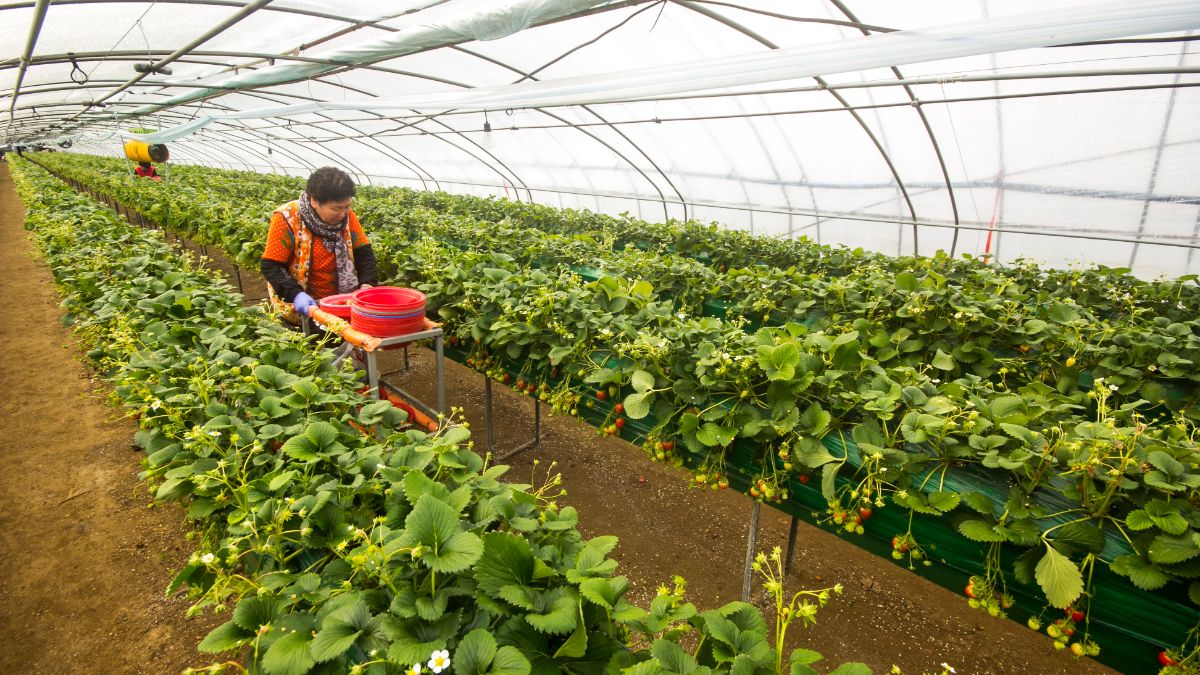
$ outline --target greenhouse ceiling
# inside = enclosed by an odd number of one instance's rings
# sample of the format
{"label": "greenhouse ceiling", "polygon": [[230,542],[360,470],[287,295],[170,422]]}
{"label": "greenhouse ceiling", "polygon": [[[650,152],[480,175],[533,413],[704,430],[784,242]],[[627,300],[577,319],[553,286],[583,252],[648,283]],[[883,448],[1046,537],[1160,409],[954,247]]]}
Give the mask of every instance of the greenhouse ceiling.
{"label": "greenhouse ceiling", "polygon": [[319,165],[341,165],[363,182],[489,195],[661,220],[692,217],[771,236],[800,237],[898,254],[948,252],[1007,263],[1023,257],[1053,265],[1096,264],[1131,268],[1141,276],[1200,274],[1200,1],[1098,2],[1091,0],[791,0],[407,0],[403,2],[235,0],[36,0],[0,4],[0,99],[4,145],[119,155],[126,138],[168,143],[173,162],[302,175]]}

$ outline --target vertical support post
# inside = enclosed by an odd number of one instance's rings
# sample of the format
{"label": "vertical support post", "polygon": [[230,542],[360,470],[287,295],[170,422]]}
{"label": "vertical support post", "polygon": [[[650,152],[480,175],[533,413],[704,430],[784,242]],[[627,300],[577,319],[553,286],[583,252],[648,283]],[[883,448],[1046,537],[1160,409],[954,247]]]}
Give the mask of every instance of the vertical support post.
{"label": "vertical support post", "polygon": [[233,266],[236,278],[238,289],[240,293],[244,294],[244,290],[240,273],[240,266],[234,262]]}
{"label": "vertical support post", "polygon": [[535,403],[534,428],[534,446],[540,450],[541,446],[541,433],[540,410],[540,399],[536,397],[534,399]]}
{"label": "vertical support post", "polygon": [[[406,343],[403,348],[404,367],[405,371],[410,371],[409,354],[408,346]],[[439,353],[439,360],[440,358],[440,351]]]}
{"label": "vertical support post", "polygon": [[791,574],[794,551],[797,537],[799,520],[797,516],[792,516],[790,526],[788,544],[785,567],[785,574]]}
{"label": "vertical support post", "polygon": [[757,538],[761,508],[761,504],[757,500],[753,502],[748,537],[747,550],[747,554],[744,573],[744,579],[742,593],[742,602],[749,602],[753,575],[752,566],[756,552]]}
{"label": "vertical support post", "polygon": [[484,374],[485,384],[485,396],[486,400],[485,409],[486,431],[487,450],[489,454],[494,452],[493,435],[493,395],[491,378]]}
{"label": "vertical support post", "polygon": [[375,351],[367,351],[366,355],[369,391],[368,394],[370,398],[377,400],[380,398],[379,385],[379,379],[378,358]]}
{"label": "vertical support post", "polygon": [[[435,369],[436,370],[437,400],[438,412],[442,413],[443,417],[440,424],[444,424],[445,417],[447,414],[444,375],[444,339],[443,334],[439,333],[434,339],[436,364]],[[404,349],[406,361],[407,361],[408,350],[406,345]]]}

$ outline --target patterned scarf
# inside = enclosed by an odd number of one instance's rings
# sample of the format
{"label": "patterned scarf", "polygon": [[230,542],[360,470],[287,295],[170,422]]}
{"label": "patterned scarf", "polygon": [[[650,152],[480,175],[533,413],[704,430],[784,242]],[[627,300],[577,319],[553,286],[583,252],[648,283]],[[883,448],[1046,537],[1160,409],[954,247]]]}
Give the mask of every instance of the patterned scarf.
{"label": "patterned scarf", "polygon": [[319,218],[312,208],[307,192],[301,192],[299,199],[299,210],[304,223],[313,234],[322,240],[328,250],[333,253],[335,259],[338,294],[348,293],[356,289],[359,284],[352,256],[348,248],[343,232],[348,223],[348,214],[336,225],[327,225]]}

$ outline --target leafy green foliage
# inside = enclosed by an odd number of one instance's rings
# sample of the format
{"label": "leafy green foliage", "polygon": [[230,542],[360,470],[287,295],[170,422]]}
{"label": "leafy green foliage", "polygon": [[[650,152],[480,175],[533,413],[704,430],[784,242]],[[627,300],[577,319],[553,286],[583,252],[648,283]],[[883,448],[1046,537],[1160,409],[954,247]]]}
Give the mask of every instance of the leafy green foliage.
{"label": "leafy green foliage", "polygon": [[[199,645],[206,652],[240,652],[250,668],[272,675],[348,671],[353,665],[384,657],[396,670],[426,660],[435,649],[455,650],[455,672],[523,675],[539,663],[572,663],[595,672],[625,650],[615,638],[621,630],[608,611],[625,620],[640,615],[623,597],[628,587],[608,555],[617,543],[613,536],[581,540],[574,509],[553,507],[520,486],[506,485],[466,447],[470,434],[453,427],[435,435],[389,427],[399,419],[353,393],[355,376],[332,369],[330,355],[253,310],[246,311],[204,272],[189,272],[153,237],[130,238],[128,229],[92,207],[63,208],[80,200],[38,178],[40,193],[30,199],[41,245],[61,279],[72,279],[72,302],[94,310],[77,313],[77,328],[100,345],[98,367],[119,384],[116,394],[142,418],[137,443],[153,458],[144,475],[162,496],[189,502],[189,515],[205,524],[207,535],[174,586],[187,588],[198,609],[236,600],[231,617]],[[659,606],[646,616],[684,621],[691,613]],[[163,294],[166,286],[191,289],[185,304],[178,293]],[[510,627],[494,632],[482,627],[495,618]],[[168,303],[179,312],[157,311],[152,303]],[[640,374],[636,384],[649,390],[654,383]],[[76,250],[80,239],[92,242],[85,251]]]}
{"label": "leafy green foliage", "polygon": [[[1193,436],[1200,341],[1195,337],[1200,291],[1184,281],[1144,283],[1114,269],[1046,271],[1021,262],[1004,268],[944,257],[893,259],[795,242],[773,242],[694,223],[653,224],[524,204],[406,191],[367,190],[356,203],[361,217],[379,225],[371,234],[386,274],[397,283],[421,287],[453,337],[478,343],[470,355],[490,375],[505,371],[553,386],[535,392],[560,410],[587,414],[597,383],[615,394],[595,407],[613,423],[619,401],[634,433],[666,461],[692,460],[709,477],[735,471],[729,457],[751,455],[774,501],[800,489],[797,479],[820,467],[820,490],[832,506],[826,521],[845,527],[859,509],[890,503],[933,517],[951,515],[963,536],[993,545],[1028,547],[1050,540],[1069,565],[1096,554],[1141,587],[1158,575],[1184,580],[1197,522],[1189,495],[1200,485]],[[296,193],[294,180],[183,167],[178,178],[192,191],[182,200],[153,186],[130,185],[73,157],[47,158],[199,241],[221,244],[239,260],[256,261],[268,210]],[[278,438],[290,458],[321,468],[344,451],[372,454],[339,436],[309,435],[300,421],[316,413],[347,409],[300,376],[301,350],[284,348],[260,359],[238,355],[258,382],[235,387],[258,402],[251,421],[226,412],[217,432],[253,434],[264,445]],[[292,477],[277,469],[244,503],[217,506],[207,473],[186,468],[203,456],[176,433],[149,451],[162,498],[187,499],[195,516],[250,522],[263,494],[285,499]],[[348,505],[331,494],[304,519],[317,542],[352,545]],[[461,509],[450,502],[466,533],[475,512],[488,512],[520,536],[533,537],[565,521],[501,505]],[[170,293],[153,297],[163,316],[185,317],[206,306],[167,274],[159,274]],[[1047,553],[1019,564],[1018,575],[1041,570],[1057,597],[1067,595],[1065,566]],[[415,502],[387,501],[388,527],[402,530]],[[1009,499],[959,489],[983,473],[983,485],[1010,485]],[[85,322],[101,285],[83,278],[89,296],[68,310]],[[154,254],[139,253],[121,265],[132,273],[154,269]],[[1149,536],[1135,556],[1114,525]],[[140,408],[180,393],[164,386],[135,400]],[[166,341],[182,339],[164,324],[136,327]],[[416,462],[433,461],[431,452],[415,443],[400,450]],[[196,339],[216,352],[230,346],[200,329]],[[214,193],[212,182],[239,181],[234,198]],[[458,451],[436,453],[438,465],[461,464]],[[858,447],[848,451],[835,440],[850,428]],[[590,592],[612,604],[598,584]],[[871,488],[870,502],[852,485]],[[677,440],[675,451],[654,447]]]}

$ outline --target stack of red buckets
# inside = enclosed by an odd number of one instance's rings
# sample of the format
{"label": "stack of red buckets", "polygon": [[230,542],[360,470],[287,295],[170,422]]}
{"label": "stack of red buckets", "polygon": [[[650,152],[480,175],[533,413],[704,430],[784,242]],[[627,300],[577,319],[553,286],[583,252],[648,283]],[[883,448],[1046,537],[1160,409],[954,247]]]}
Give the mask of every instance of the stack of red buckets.
{"label": "stack of red buckets", "polygon": [[416,289],[388,286],[378,286],[358,290],[353,293],[324,297],[320,302],[321,308],[336,316],[349,319],[351,327],[369,335],[380,337],[391,337],[420,331],[424,327],[426,296]]}

